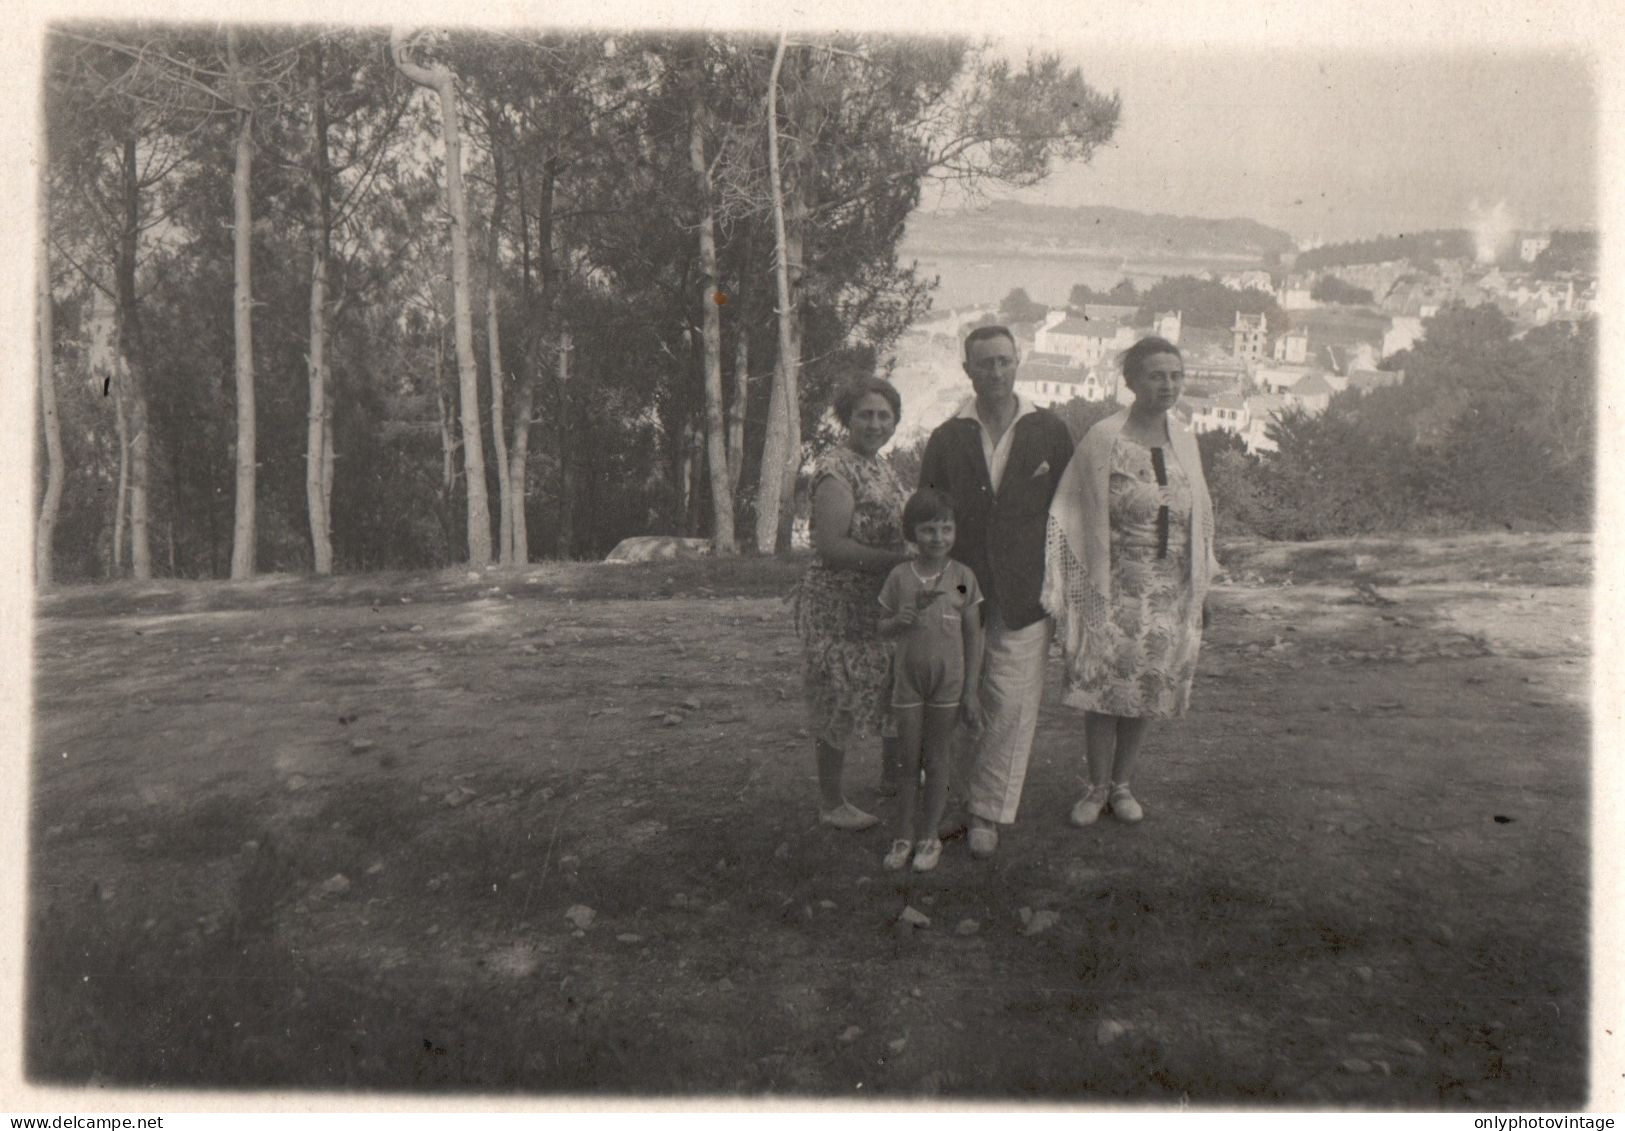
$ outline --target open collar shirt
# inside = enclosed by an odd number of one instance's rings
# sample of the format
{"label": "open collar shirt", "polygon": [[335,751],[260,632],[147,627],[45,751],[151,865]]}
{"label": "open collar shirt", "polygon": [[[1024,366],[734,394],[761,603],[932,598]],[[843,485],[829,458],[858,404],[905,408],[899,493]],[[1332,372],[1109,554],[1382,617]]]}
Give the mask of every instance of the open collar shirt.
{"label": "open collar shirt", "polygon": [[1017,412],[995,445],[987,426],[978,413],[974,396],[967,398],[955,415],[959,418],[966,418],[977,422],[983,452],[993,491],[997,494],[1012,448],[1016,422],[1024,416],[1036,412],[1038,407],[1016,393]]}

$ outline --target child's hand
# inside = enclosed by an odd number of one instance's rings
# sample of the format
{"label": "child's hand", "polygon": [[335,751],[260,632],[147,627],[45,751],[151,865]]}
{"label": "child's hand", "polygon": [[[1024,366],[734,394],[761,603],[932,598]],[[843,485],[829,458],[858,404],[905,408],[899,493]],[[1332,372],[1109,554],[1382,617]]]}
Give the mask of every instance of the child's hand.
{"label": "child's hand", "polygon": [[967,728],[974,733],[980,733],[983,727],[982,711],[978,697],[973,693],[962,699],[960,711],[961,719]]}
{"label": "child's hand", "polygon": [[910,628],[917,621],[918,609],[905,605],[895,614],[894,619],[899,628]]}

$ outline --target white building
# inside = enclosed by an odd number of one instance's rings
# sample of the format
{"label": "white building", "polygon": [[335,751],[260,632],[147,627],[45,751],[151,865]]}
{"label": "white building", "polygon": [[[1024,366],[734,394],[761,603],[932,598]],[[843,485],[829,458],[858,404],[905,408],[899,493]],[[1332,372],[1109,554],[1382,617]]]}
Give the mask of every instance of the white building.
{"label": "white building", "polygon": [[1261,363],[1253,369],[1253,385],[1264,394],[1283,394],[1311,371],[1307,365],[1293,365]]}
{"label": "white building", "polygon": [[1237,310],[1232,329],[1232,357],[1245,360],[1256,360],[1265,356],[1268,337],[1267,316],[1262,312],[1255,315],[1245,315]]}
{"label": "white building", "polygon": [[1312,372],[1300,378],[1288,391],[1286,395],[1289,401],[1312,415],[1317,415],[1327,408],[1331,397],[1335,391],[1324,373]]}
{"label": "white building", "polygon": [[1015,384],[1016,393],[1037,406],[1047,408],[1076,399],[1095,401],[1107,399],[1114,390],[1108,389],[1098,370],[1067,364],[1059,364],[1051,360],[1036,360],[1030,357],[1021,362]]}
{"label": "white building", "polygon": [[1397,315],[1391,318],[1390,324],[1384,335],[1381,348],[1382,355],[1387,356],[1404,349],[1410,349],[1423,335],[1422,317]]}
{"label": "white building", "polygon": [[1183,396],[1180,403],[1188,409],[1191,429],[1198,433],[1218,430],[1230,431],[1243,436],[1247,431],[1249,419],[1246,399],[1234,394],[1221,394],[1213,397]]}
{"label": "white building", "polygon": [[1318,305],[1311,296],[1312,284],[1305,276],[1294,275],[1285,278],[1280,286],[1275,289],[1277,304],[1284,310],[1295,310],[1310,309]]}
{"label": "white building", "polygon": [[1040,352],[1066,355],[1077,365],[1086,366],[1095,365],[1132,345],[1137,337],[1133,328],[1114,321],[1067,316],[1051,324],[1053,313],[1035,335],[1035,349]]}
{"label": "white building", "polygon": [[1302,365],[1306,363],[1308,350],[1308,332],[1301,327],[1286,332],[1275,340],[1273,351],[1274,360],[1290,365]]}
{"label": "white building", "polygon": [[1154,320],[1154,335],[1160,337],[1173,344],[1179,345],[1182,328],[1182,311],[1174,311],[1157,313]]}
{"label": "white building", "polygon": [[1520,240],[1519,249],[1520,259],[1525,262],[1532,262],[1545,250],[1550,246],[1552,239],[1550,234],[1525,236]]}
{"label": "white building", "polygon": [[1247,425],[1241,435],[1250,453],[1256,453],[1277,450],[1277,444],[1267,436],[1268,428],[1288,406],[1287,397],[1275,394],[1260,394],[1245,398]]}
{"label": "white building", "polygon": [[1270,273],[1260,269],[1250,269],[1223,275],[1220,280],[1227,286],[1237,290],[1253,289],[1272,294],[1274,285]]}

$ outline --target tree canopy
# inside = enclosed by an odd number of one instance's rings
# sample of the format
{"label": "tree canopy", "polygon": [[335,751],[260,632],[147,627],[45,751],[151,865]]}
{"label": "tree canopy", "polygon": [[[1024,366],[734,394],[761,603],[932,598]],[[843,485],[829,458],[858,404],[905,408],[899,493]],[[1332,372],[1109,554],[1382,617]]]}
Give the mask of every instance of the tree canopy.
{"label": "tree canopy", "polygon": [[1083,283],[1075,284],[1070,292],[1068,302],[1071,307],[1080,309],[1092,303],[1100,303],[1138,307],[1141,302],[1141,295],[1131,280],[1123,277],[1107,291],[1098,291]]}
{"label": "tree canopy", "polygon": [[1313,271],[1347,265],[1378,263],[1408,259],[1415,261],[1448,258],[1473,258],[1476,250],[1472,234],[1463,228],[1374,237],[1369,239],[1325,244],[1302,252],[1295,257],[1294,270]]}
{"label": "tree canopy", "polygon": [[1372,305],[1376,298],[1370,290],[1352,285],[1334,275],[1325,275],[1317,280],[1311,291],[1311,298],[1317,302],[1350,305]]}
{"label": "tree canopy", "polygon": [[1044,317],[1048,310],[1046,305],[1031,299],[1024,288],[1017,287],[1010,291],[1000,303],[999,314],[1006,324],[1036,322]]}
{"label": "tree canopy", "polygon": [[[64,23],[47,36],[48,268],[53,333],[46,364],[63,445],[53,563],[61,577],[117,576],[135,554],[144,570],[178,576],[221,576],[231,563],[233,526],[251,531],[250,569],[302,570],[327,557],[336,569],[437,566],[468,559],[486,522],[504,556],[598,556],[629,534],[718,531],[717,499],[743,524],[755,513],[770,401],[785,339],[797,362],[793,467],[805,458],[836,385],[876,370],[890,345],[930,308],[930,284],[898,259],[897,246],[926,184],[1035,185],[1060,161],[1084,160],[1114,131],[1120,106],[1050,54],[1015,63],[972,41],[826,36],[788,43],[775,87],[793,332],[780,339],[767,129],[773,41],[747,37],[424,30],[401,38],[402,55],[377,31]],[[465,216],[452,205],[444,144],[457,128]],[[408,75],[449,75],[451,102]],[[471,498],[504,499],[471,525]],[[255,508],[243,528],[243,483]],[[466,236],[467,272],[452,252]]]}
{"label": "tree canopy", "polygon": [[1513,325],[1491,304],[1469,308],[1456,303],[1425,322],[1425,338],[1389,361],[1406,372],[1404,382],[1366,392],[1344,391],[1318,416],[1289,411],[1269,428],[1278,449],[1257,458],[1221,454],[1215,461],[1214,501],[1231,523],[1270,537],[1311,538],[1422,526],[1583,526],[1589,523],[1594,492],[1596,322],[1545,326],[1515,338]]}
{"label": "tree canopy", "polygon": [[1285,315],[1271,294],[1254,288],[1235,289],[1216,280],[1200,279],[1190,275],[1159,280],[1143,293],[1135,319],[1137,325],[1149,326],[1159,312],[1178,310],[1182,315],[1182,324],[1186,327],[1229,330],[1233,325],[1237,312],[1248,315],[1264,313],[1272,333],[1286,327]]}

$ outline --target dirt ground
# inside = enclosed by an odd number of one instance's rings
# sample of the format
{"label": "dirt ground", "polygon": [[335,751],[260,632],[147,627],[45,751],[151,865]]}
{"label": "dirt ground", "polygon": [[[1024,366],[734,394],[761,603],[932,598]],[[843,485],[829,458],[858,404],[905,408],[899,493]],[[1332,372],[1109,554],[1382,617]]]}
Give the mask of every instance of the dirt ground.
{"label": "dirt ground", "polygon": [[[36,1083],[615,1095],[692,1094],[1527,1110],[1581,1107],[1587,1095],[1590,536],[1559,534],[1228,545],[1190,716],[1153,729],[1136,782],[1148,819],[1076,831],[1065,820],[1082,782],[1081,720],[1047,696],[1019,820],[987,863],[951,842],[937,872],[900,879],[879,867],[887,833],[839,834],[817,825],[812,757],[800,703],[800,655],[782,598],[801,566],[781,561],[534,567],[522,571],[78,587],[38,603],[26,1068]],[[877,807],[878,753],[866,746],[851,758],[851,796]],[[929,917],[929,927],[895,926],[906,903]]]}

